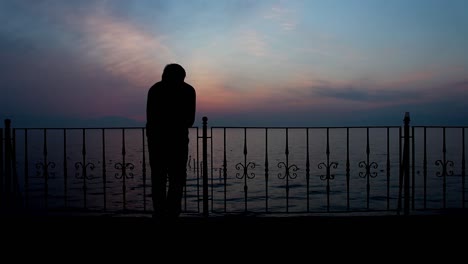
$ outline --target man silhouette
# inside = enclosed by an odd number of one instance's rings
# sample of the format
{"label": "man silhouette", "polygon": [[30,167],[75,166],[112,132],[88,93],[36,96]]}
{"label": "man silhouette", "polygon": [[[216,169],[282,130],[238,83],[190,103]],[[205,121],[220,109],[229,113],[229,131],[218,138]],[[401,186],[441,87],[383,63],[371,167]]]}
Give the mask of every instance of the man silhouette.
{"label": "man silhouette", "polygon": [[[188,157],[188,145],[189,141],[188,134],[188,130],[194,123],[196,107],[196,96],[195,89],[184,81],[186,73],[183,67],[174,63],[166,65],[163,72],[161,81],[154,84],[148,91],[146,112],[147,116],[147,124],[146,124],[152,184],[152,196],[154,212],[154,217],[178,217],[181,211],[181,205],[182,197],[187,175],[186,168]],[[167,179],[170,182],[166,192]]]}

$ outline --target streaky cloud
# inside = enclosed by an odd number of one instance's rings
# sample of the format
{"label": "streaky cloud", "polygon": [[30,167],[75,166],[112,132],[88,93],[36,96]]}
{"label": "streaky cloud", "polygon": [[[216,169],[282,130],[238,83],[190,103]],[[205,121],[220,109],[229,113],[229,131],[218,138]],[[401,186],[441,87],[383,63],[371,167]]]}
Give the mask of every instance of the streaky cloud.
{"label": "streaky cloud", "polygon": [[365,102],[397,102],[403,99],[415,98],[421,94],[417,91],[407,90],[371,90],[368,88],[364,88],[346,87],[342,88],[326,87],[313,87],[314,92],[317,96],[322,97],[329,97],[346,100],[352,101]]}

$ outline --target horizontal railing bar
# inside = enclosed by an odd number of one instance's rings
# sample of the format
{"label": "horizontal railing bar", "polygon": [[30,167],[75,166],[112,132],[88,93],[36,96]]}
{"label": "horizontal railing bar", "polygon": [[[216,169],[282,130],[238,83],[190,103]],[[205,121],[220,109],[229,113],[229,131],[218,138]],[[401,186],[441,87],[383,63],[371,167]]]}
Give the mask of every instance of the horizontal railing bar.
{"label": "horizontal railing bar", "polygon": [[285,126],[277,127],[263,127],[257,126],[237,127],[231,127],[213,126],[212,129],[225,129],[223,128],[230,129],[266,129],[264,128],[271,129],[321,129],[327,129],[327,128],[332,129],[336,129],[357,128],[399,128],[402,126],[348,126],[350,127],[342,126],[332,126],[328,127],[324,126],[314,127],[289,127]]}
{"label": "horizontal railing bar", "polygon": [[[302,126],[298,127],[292,126],[291,127],[285,126],[228,126],[213,126],[212,129],[265,129],[265,128],[272,129],[326,129],[326,128],[333,129],[358,128],[399,128],[402,126],[328,126]],[[84,129],[89,130],[114,129],[143,129],[146,127],[18,127],[14,129],[23,130],[45,130],[43,129],[52,130],[80,130]],[[468,128],[468,126],[444,126],[433,125],[429,126],[411,126],[417,128]],[[195,129],[200,127],[192,127],[189,129]]]}
{"label": "horizontal railing bar", "polygon": [[468,128],[468,126],[437,126],[433,125],[435,126],[413,126],[411,127],[418,128]]}
{"label": "horizontal railing bar", "polygon": [[[329,126],[331,127],[323,126],[315,126],[311,127],[303,126],[299,127],[277,126],[272,127],[266,126],[265,127],[259,126],[230,126],[226,127],[220,126],[213,126],[212,129],[263,129],[267,128],[268,129],[320,129],[335,129],[358,128],[400,128],[400,126]],[[145,127],[74,127],[70,128],[64,127],[32,127],[28,128],[24,127],[19,127],[14,129],[23,130],[45,130],[43,129],[52,130],[80,130],[84,129],[88,130],[117,129],[145,129]],[[468,128],[468,126],[414,126],[412,127],[425,128],[423,127],[430,128]],[[200,127],[192,127],[188,129],[195,129]]]}
{"label": "horizontal railing bar", "polygon": [[[14,129],[25,130],[45,130],[43,129],[52,130],[65,130],[63,129],[70,130],[80,130],[84,129],[89,130],[93,130],[112,129],[144,129],[147,127],[73,127],[69,128],[65,127],[60,128],[56,127],[43,127],[45,128],[31,127],[31,128],[20,127]],[[195,129],[199,127],[197,127],[192,127],[188,129]]]}

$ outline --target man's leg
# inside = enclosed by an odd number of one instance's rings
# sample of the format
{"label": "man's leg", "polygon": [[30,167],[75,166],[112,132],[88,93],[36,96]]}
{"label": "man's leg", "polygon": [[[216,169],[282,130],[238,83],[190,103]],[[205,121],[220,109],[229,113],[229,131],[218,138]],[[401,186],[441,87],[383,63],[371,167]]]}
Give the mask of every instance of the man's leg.
{"label": "man's leg", "polygon": [[187,173],[186,169],[188,158],[188,145],[183,145],[179,146],[174,146],[174,152],[172,156],[173,160],[171,161],[171,165],[168,172],[169,178],[169,187],[167,200],[168,214],[170,216],[176,217],[180,215],[183,194],[183,190],[186,183]]}
{"label": "man's leg", "polygon": [[154,213],[155,216],[160,217],[164,216],[167,210],[166,188],[167,182],[167,171],[165,159],[166,156],[155,148],[158,147],[151,144],[148,145],[151,171],[152,191],[152,197]]}

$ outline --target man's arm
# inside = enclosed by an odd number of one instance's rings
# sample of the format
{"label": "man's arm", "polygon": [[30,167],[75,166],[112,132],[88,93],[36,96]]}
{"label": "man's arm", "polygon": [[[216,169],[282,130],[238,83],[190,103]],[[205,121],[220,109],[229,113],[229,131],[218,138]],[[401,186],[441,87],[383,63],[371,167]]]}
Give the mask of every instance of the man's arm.
{"label": "man's arm", "polygon": [[188,110],[187,123],[187,127],[189,127],[189,128],[193,126],[195,120],[196,108],[196,93],[194,88],[192,86],[189,100],[188,101]]}
{"label": "man's arm", "polygon": [[154,123],[154,116],[153,118],[154,109],[153,111],[154,105],[154,98],[153,100],[154,94],[154,89],[150,88],[148,92],[147,98],[146,111],[146,124],[147,134],[149,131],[149,126]]}

